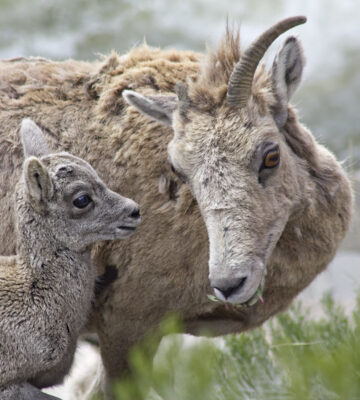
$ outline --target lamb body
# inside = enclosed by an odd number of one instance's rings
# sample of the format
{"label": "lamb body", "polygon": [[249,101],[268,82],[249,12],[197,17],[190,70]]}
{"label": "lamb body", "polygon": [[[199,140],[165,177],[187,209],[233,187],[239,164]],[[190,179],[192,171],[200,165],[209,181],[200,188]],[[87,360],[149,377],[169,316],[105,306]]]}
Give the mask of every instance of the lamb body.
{"label": "lamb body", "polygon": [[17,256],[0,257],[0,398],[18,400],[52,398],[36,389],[59,383],[70,369],[78,337],[88,318],[94,295],[94,288],[97,272],[91,260],[91,244],[98,240],[123,239],[131,234],[140,221],[137,204],[108,189],[91,166],[84,161],[67,153],[49,154],[46,142],[39,128],[30,120],[24,120],[21,129],[25,155],[24,171],[16,191]]}

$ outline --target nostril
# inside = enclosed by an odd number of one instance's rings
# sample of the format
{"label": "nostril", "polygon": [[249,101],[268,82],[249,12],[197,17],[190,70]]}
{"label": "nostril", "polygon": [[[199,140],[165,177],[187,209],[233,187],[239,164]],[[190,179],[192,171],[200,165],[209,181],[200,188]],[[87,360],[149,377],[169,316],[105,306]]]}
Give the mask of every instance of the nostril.
{"label": "nostril", "polygon": [[231,282],[231,285],[227,286],[220,286],[220,285],[213,288],[219,290],[224,296],[226,298],[230,297],[233,293],[241,289],[244,285],[247,278],[245,277],[241,278],[239,278]]}
{"label": "nostril", "polygon": [[141,209],[137,208],[135,209],[134,209],[132,213],[130,215],[131,218],[138,219],[140,216],[140,210]]}

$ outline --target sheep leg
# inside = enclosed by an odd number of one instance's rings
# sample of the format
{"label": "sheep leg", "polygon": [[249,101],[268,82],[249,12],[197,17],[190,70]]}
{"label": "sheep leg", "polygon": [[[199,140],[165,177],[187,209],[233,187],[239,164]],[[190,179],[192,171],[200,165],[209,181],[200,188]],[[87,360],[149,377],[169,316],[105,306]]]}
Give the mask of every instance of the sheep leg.
{"label": "sheep leg", "polygon": [[4,387],[0,389],[0,400],[62,400],[57,397],[52,396],[45,393],[30,384],[26,382],[24,383],[14,384]]}

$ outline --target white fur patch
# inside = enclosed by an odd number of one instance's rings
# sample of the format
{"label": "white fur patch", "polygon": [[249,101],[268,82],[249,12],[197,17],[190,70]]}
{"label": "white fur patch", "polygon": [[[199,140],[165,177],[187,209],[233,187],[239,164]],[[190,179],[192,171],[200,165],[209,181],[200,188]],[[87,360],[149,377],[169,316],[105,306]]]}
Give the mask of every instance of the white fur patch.
{"label": "white fur patch", "polygon": [[105,381],[104,374],[104,369],[100,354],[99,349],[92,345],[86,342],[79,342],[75,355],[74,362],[70,372],[65,379],[63,384],[49,388],[43,391],[51,395],[60,397],[63,400],[91,400],[96,395],[102,393],[102,388]]}

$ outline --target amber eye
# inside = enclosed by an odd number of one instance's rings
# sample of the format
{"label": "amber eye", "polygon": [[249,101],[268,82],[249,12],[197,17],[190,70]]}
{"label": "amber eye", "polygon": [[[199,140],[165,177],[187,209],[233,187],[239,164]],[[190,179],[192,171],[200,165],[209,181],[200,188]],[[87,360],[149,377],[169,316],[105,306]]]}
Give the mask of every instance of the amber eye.
{"label": "amber eye", "polygon": [[280,153],[278,149],[274,149],[276,150],[271,150],[266,153],[263,162],[263,168],[272,168],[276,167],[279,163],[280,159]]}

